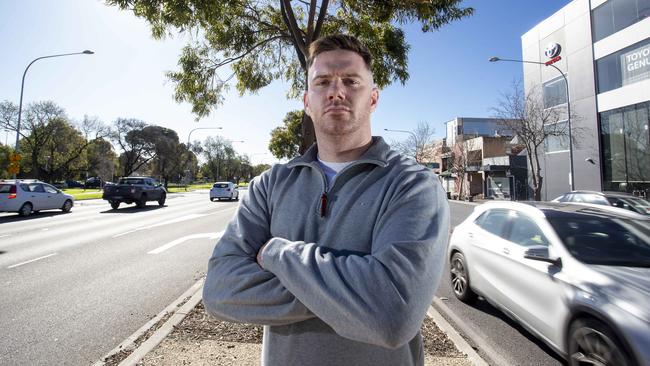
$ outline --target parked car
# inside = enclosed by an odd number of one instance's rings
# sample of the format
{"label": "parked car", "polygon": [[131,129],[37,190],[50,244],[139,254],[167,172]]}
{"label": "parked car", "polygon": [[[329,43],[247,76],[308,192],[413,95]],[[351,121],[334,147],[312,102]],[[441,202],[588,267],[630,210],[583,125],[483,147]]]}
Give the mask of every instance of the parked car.
{"label": "parked car", "polygon": [[650,215],[650,201],[643,198],[620,192],[577,191],[573,191],[564,194],[551,201],[554,202],[588,203],[595,204],[607,205],[621,208],[646,215]]}
{"label": "parked car", "polygon": [[85,188],[101,188],[103,184],[103,182],[101,178],[99,177],[91,177],[85,180]]}
{"label": "parked car", "polygon": [[164,206],[167,192],[163,186],[154,179],[149,177],[124,177],[119,180],[117,184],[107,184],[104,186],[102,198],[108,201],[113,209],[117,209],[122,202],[129,204],[136,203],[137,207],[141,208],[145,206],[147,201],[157,201],[160,206]]}
{"label": "parked car", "polygon": [[233,200],[233,199],[238,200],[239,198],[239,193],[238,186],[231,182],[216,182],[210,190],[209,196],[211,201],[224,199]]}
{"label": "parked car", "polygon": [[23,216],[28,216],[33,212],[37,212],[42,210],[59,209],[66,213],[70,211],[74,204],[74,200],[73,196],[66,194],[49,184],[36,180],[2,180],[0,183],[0,212],[16,212]]}
{"label": "parked car", "polygon": [[84,184],[82,182],[74,180],[65,180],[66,188],[83,188],[84,186]]}
{"label": "parked car", "polygon": [[569,365],[648,365],[650,358],[650,255],[650,217],[606,206],[547,203],[492,202],[477,206],[472,214],[452,232],[449,246],[450,278],[455,297],[469,304],[481,296],[519,323],[567,359]]}

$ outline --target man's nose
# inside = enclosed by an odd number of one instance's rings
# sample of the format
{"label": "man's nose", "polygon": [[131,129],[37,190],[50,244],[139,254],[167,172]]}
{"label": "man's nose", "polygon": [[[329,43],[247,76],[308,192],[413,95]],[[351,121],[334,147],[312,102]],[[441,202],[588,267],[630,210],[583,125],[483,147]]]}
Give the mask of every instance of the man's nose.
{"label": "man's nose", "polygon": [[344,86],[342,79],[337,78],[333,80],[328,89],[328,99],[332,100],[335,99],[345,99]]}

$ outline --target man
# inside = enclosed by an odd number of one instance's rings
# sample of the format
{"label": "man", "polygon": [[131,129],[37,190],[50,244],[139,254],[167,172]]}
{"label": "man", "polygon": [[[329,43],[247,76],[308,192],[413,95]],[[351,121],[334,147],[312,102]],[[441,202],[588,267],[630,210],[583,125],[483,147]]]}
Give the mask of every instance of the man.
{"label": "man", "polygon": [[381,137],[371,137],[370,116],[378,103],[378,90],[373,83],[370,53],[366,47],[351,36],[337,35],[319,39],[311,45],[308,63],[308,90],[304,96],[304,108],[314,122],[317,141],[305,154],[284,165],[277,165],[253,180],[234,218],[215,247],[204,288],[203,301],[208,312],[219,319],[264,325],[262,365],[423,365],[424,359],[422,339],[419,330],[442,274],[449,227],[449,210],[444,191],[434,173],[391,150]]}

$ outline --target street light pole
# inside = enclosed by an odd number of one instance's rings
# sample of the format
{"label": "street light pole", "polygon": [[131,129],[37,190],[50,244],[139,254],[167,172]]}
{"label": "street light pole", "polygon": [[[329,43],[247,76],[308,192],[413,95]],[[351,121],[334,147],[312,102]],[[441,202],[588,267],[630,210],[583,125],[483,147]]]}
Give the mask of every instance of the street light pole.
{"label": "street light pole", "polygon": [[404,130],[400,130],[390,129],[384,128],[385,131],[394,132],[398,132],[411,134],[413,136],[415,144],[415,159],[419,164],[418,154],[418,150],[419,146],[417,137],[415,133],[411,131]]}
{"label": "street light pole", "polygon": [[556,71],[558,71],[565,81],[565,85],[567,97],[567,119],[569,143],[570,165],[570,173],[569,178],[570,182],[570,186],[571,192],[575,190],[574,176],[573,149],[571,118],[570,101],[568,80],[565,74],[558,67],[553,64],[549,64],[541,62],[522,60],[508,59],[504,59],[494,56],[489,59],[490,62],[504,61],[535,64],[553,67]]}
{"label": "street light pole", "polygon": [[193,132],[200,129],[217,129],[221,130],[223,128],[219,126],[215,126],[213,127],[198,127],[191,130],[188,134],[186,147],[188,151],[188,160],[189,162],[190,144],[190,139],[192,132]]}
{"label": "street light pole", "polygon": [[187,145],[187,146],[189,150],[190,141],[190,137],[193,131],[194,132],[195,130],[204,129],[221,129],[223,128],[218,126],[216,127],[198,127],[191,130],[188,134]]}
{"label": "street light pole", "polygon": [[[24,86],[26,74],[31,65],[37,61],[42,59],[49,58],[60,57],[73,55],[88,54],[86,55],[94,54],[94,52],[89,50],[83,50],[85,51],[73,53],[58,54],[39,57],[30,62],[26,68],[23,74],[22,78],[19,105],[18,117],[16,129],[16,134],[15,147],[14,152],[17,153],[19,152],[19,142],[21,121],[22,109]],[[14,172],[13,179],[16,180],[16,175]]]}

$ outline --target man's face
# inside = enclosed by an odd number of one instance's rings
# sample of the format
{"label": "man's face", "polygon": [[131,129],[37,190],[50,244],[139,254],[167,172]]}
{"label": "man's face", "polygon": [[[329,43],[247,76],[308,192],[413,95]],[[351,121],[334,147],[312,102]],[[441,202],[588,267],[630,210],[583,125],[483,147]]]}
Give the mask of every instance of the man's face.
{"label": "man's face", "polygon": [[375,110],[378,99],[378,91],[373,82],[371,72],[367,68],[361,56],[354,52],[345,50],[335,50],[321,53],[315,59],[308,72],[309,87],[304,96],[304,107],[308,115],[312,118],[317,135],[330,135],[339,136],[360,133],[370,134],[370,114]]}

